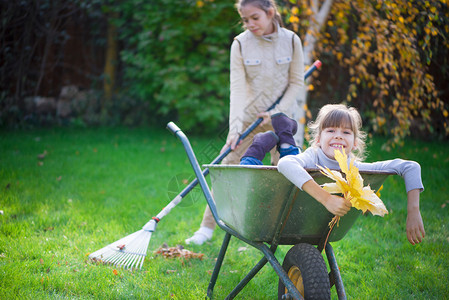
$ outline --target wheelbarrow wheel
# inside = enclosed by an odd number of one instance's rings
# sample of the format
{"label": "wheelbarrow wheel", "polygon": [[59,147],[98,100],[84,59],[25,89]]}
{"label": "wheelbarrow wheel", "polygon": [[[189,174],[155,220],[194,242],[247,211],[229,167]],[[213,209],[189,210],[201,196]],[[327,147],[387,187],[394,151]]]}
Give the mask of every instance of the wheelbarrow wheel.
{"label": "wheelbarrow wheel", "polygon": [[[313,245],[302,243],[294,246],[287,252],[282,266],[287,273],[289,277],[300,293],[305,299],[330,299],[330,284],[326,264],[321,254]],[[290,299],[288,291],[282,281],[279,279],[278,292],[278,299]]]}

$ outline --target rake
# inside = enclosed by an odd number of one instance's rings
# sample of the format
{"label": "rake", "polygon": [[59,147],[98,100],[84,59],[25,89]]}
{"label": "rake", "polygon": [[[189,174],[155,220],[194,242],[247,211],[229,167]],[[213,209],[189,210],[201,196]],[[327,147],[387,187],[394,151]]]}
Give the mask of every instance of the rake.
{"label": "rake", "polygon": [[[90,254],[89,257],[93,262],[100,262],[113,265],[127,269],[141,269],[147,254],[148,247],[152,234],[156,229],[157,223],[164,217],[199,183],[197,179],[195,179],[179,194],[155,217],[154,217],[143,226],[142,229],[127,236],[105,247]],[[237,144],[251,133],[264,119],[258,118],[255,122],[250,125],[240,137]],[[220,163],[232,150],[230,146],[225,151],[215,158],[211,163],[212,165]],[[321,62],[317,60],[304,74],[304,79],[308,78],[312,72],[321,66]],[[268,111],[278,104],[282,97],[266,110]],[[203,175],[207,176],[209,172],[209,168],[203,169]]]}

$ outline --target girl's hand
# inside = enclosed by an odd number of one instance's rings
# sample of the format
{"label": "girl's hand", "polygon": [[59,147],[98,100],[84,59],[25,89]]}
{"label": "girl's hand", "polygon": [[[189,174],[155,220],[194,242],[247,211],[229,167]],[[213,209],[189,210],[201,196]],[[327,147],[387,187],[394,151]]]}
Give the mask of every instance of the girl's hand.
{"label": "girl's hand", "polygon": [[418,210],[414,211],[409,211],[407,215],[406,227],[407,237],[407,238],[412,245],[419,244],[417,243],[423,242],[422,241],[425,236],[425,232],[423,223],[421,215],[418,208]]}
{"label": "girl's hand", "polygon": [[406,227],[407,237],[410,243],[413,245],[417,244],[421,242],[425,236],[425,232],[422,218],[420,212],[419,207],[419,203],[420,189],[415,189],[411,190],[407,193],[407,198],[408,202],[407,207],[407,216]]}
{"label": "girl's hand", "polygon": [[226,142],[226,143],[223,147],[220,152],[220,154],[224,153],[230,146],[231,148],[231,150],[235,150],[241,143],[241,140],[237,146],[237,142],[240,136],[241,135],[236,134],[234,135],[229,136]]}
{"label": "girl's hand", "polygon": [[259,126],[262,126],[271,122],[271,115],[267,112],[262,112],[257,115],[258,118],[263,118],[263,120]]}
{"label": "girl's hand", "polygon": [[349,200],[346,199],[342,197],[330,194],[330,195],[323,204],[325,204],[324,205],[328,211],[337,216],[340,217],[344,216],[350,210],[352,206]]}
{"label": "girl's hand", "polygon": [[339,217],[343,216],[350,210],[352,206],[349,200],[339,196],[333,195],[326,191],[312,179],[308,181],[303,184],[302,189],[319,202],[324,205],[327,210],[333,214]]}

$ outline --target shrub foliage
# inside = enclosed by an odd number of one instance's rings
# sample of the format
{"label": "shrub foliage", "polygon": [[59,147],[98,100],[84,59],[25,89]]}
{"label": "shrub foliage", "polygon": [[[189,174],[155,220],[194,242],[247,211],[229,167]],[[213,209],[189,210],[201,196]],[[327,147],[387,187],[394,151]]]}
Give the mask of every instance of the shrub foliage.
{"label": "shrub foliage", "polygon": [[239,17],[233,6],[232,1],[225,0],[205,1],[186,1],[160,0],[143,2],[135,0],[129,0],[127,10],[122,11],[122,19],[118,20],[120,27],[133,23],[134,28],[126,28],[122,32],[122,39],[128,44],[120,56],[126,64],[125,75],[129,91],[133,96],[152,101],[155,114],[167,114],[174,111],[181,125],[187,129],[195,127],[200,128],[215,128],[221,122],[226,119],[229,108],[229,50],[233,38],[241,29],[238,23]]}
{"label": "shrub foliage", "polygon": [[[447,137],[449,133],[448,111],[449,103],[447,88],[448,74],[447,70],[449,54],[449,12],[446,1],[437,0],[423,1],[384,1],[362,0],[355,1],[337,0],[333,3],[328,21],[323,31],[317,34],[318,42],[315,55],[325,61],[325,68],[331,70],[324,80],[327,86],[323,86],[317,90],[327,89],[327,101],[343,100],[360,109],[366,122],[373,131],[391,136],[390,143],[394,145],[401,144],[406,136],[414,132]],[[306,28],[311,20],[311,12],[308,2],[300,1],[291,1],[290,9],[286,11],[291,25],[296,29]]]}

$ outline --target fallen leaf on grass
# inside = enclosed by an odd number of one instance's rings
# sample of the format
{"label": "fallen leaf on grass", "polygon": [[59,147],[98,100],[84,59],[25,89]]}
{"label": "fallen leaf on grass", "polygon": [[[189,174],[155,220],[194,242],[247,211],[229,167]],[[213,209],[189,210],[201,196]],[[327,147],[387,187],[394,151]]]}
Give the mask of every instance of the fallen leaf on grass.
{"label": "fallen leaf on grass", "polygon": [[174,258],[178,257],[190,259],[191,258],[197,258],[201,260],[203,258],[204,254],[200,253],[195,253],[186,249],[185,250],[183,246],[179,245],[175,246],[177,247],[168,247],[168,245],[164,243],[165,244],[153,253],[158,254],[159,254],[166,258]]}
{"label": "fallen leaf on grass", "polygon": [[44,152],[38,155],[37,156],[38,159],[44,159],[48,153],[45,149]]}
{"label": "fallen leaf on grass", "polygon": [[113,274],[117,276],[118,274],[118,272],[115,268],[113,271]]}

